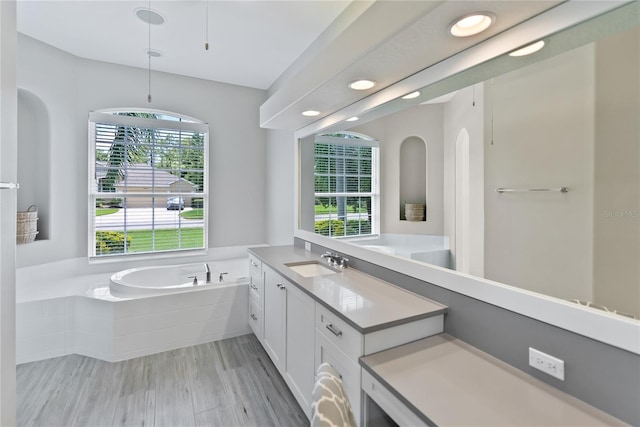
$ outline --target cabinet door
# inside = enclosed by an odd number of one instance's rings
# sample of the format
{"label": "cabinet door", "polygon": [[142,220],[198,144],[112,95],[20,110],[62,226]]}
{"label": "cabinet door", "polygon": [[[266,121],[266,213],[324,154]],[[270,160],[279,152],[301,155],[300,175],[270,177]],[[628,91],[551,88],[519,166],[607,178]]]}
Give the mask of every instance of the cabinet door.
{"label": "cabinet door", "polygon": [[264,317],[264,347],[275,365],[280,371],[284,371],[285,343],[286,295],[286,288],[288,284],[283,278],[270,268],[263,266],[264,276],[264,299],[263,303]]}
{"label": "cabinet door", "polygon": [[286,293],[286,374],[293,393],[306,413],[310,414],[312,392],[314,383],[314,317],[315,303],[313,299],[295,286],[287,286]]}

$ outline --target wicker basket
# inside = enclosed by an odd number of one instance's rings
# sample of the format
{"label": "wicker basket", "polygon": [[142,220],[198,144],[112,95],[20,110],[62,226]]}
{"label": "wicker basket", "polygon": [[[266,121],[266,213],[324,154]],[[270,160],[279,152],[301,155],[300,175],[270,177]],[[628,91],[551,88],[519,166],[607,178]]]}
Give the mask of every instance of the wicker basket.
{"label": "wicker basket", "polygon": [[425,216],[425,204],[415,204],[405,203],[405,216],[407,221],[423,221]]}
{"label": "wicker basket", "polygon": [[33,233],[21,234],[17,234],[16,239],[16,243],[19,244],[23,244],[30,243],[34,242],[38,233],[38,231],[37,231]]}
{"label": "wicker basket", "polygon": [[17,227],[16,232],[17,238],[16,242],[19,244],[30,243],[34,241],[38,233],[37,228],[37,209],[35,205],[31,205],[26,212],[17,212]]}

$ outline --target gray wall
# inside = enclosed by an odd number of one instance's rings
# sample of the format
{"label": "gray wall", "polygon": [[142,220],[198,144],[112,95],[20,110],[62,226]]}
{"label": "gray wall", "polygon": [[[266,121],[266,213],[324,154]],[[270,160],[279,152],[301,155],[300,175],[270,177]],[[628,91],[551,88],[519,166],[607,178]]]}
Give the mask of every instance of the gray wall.
{"label": "gray wall", "polygon": [[[258,127],[259,107],[266,97],[266,91],[159,72],[152,72],[152,104],[147,103],[147,70],[81,59],[23,35],[18,36],[18,87],[38,98],[44,105],[50,118],[51,172],[48,176],[38,175],[37,181],[51,186],[49,239],[18,247],[18,267],[33,265],[87,256],[87,223],[88,153],[87,122],[88,112],[108,108],[149,108],[179,113],[207,122],[210,127],[209,172],[209,247],[219,247],[265,243],[266,236],[266,172],[267,131]],[[24,162],[19,168],[27,168]]]}
{"label": "gray wall", "polygon": [[[445,317],[445,332],[466,342],[517,368],[632,425],[640,425],[640,406],[638,402],[640,387],[640,356],[498,307],[376,265],[348,255],[352,267],[448,306],[449,310]],[[528,366],[528,347],[533,347],[565,361],[565,381],[560,381]],[[329,249],[312,243],[312,251],[321,253]],[[304,247],[304,240],[295,238],[296,246]]]}

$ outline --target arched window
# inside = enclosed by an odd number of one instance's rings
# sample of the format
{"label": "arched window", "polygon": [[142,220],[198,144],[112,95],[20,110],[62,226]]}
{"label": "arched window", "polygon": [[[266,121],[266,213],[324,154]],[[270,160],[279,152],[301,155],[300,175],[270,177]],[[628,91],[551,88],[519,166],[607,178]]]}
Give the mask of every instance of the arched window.
{"label": "arched window", "polygon": [[315,218],[315,232],[327,236],[336,237],[378,234],[379,201],[378,164],[378,142],[371,137],[353,132],[341,132],[343,133],[325,134],[316,136],[314,142]]}
{"label": "arched window", "polygon": [[90,176],[89,202],[90,222],[89,256],[94,257],[204,249],[206,245],[207,211],[207,177],[208,125],[188,117],[157,111],[110,110],[90,113],[89,122],[90,150],[89,170]]}

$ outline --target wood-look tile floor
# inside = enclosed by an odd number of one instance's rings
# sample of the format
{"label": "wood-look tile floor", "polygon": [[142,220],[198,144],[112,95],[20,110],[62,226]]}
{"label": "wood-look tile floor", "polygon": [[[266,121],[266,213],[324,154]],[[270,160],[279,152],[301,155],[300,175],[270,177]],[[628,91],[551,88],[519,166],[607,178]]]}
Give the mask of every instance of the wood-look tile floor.
{"label": "wood-look tile floor", "polygon": [[116,363],[111,363],[77,355],[72,355],[19,365],[17,369],[17,426],[79,426],[86,427],[119,426],[308,426],[309,422],[305,415],[255,336],[251,334],[235,338],[161,353]]}

